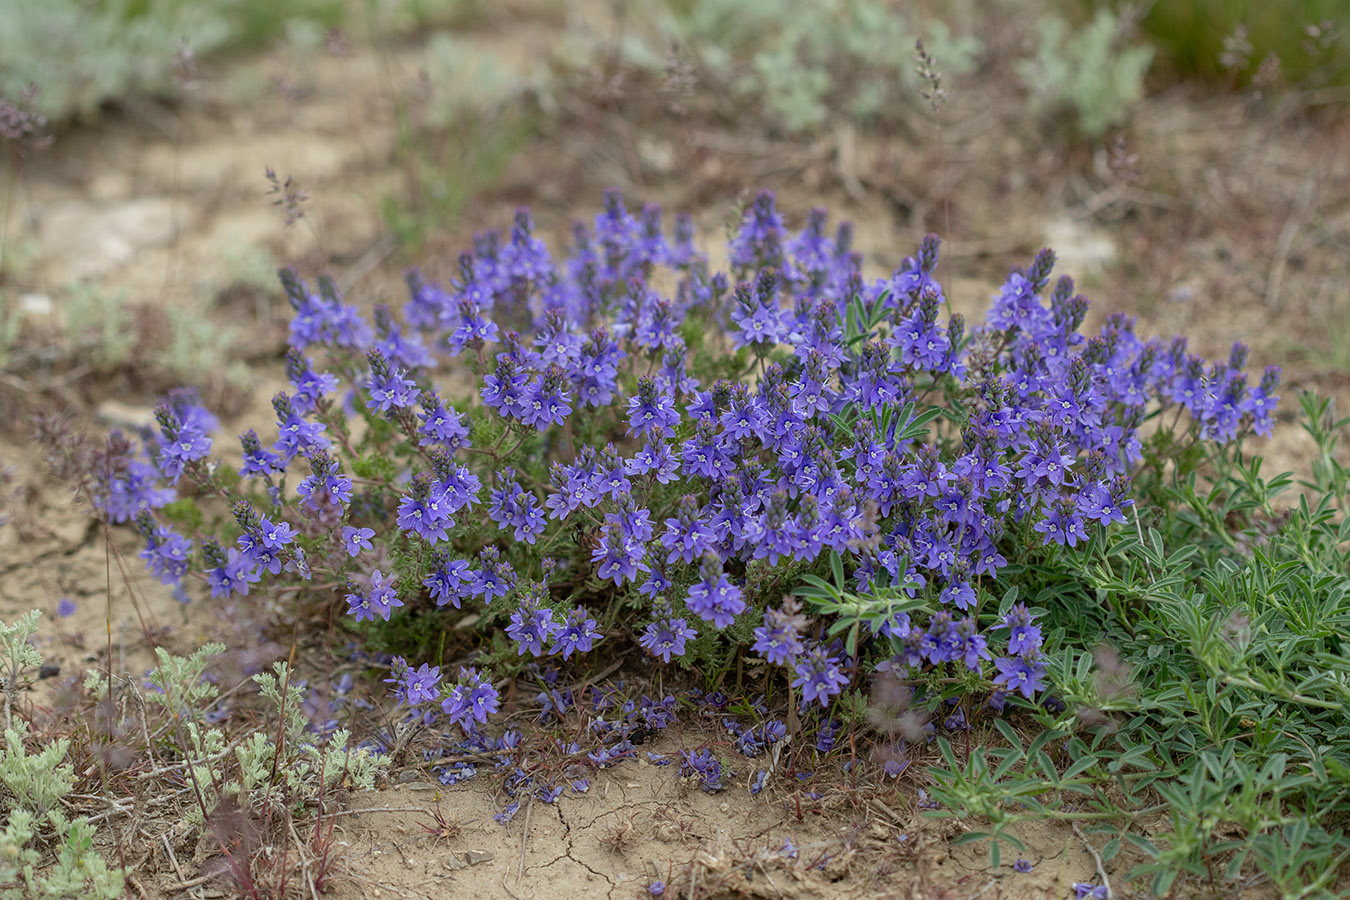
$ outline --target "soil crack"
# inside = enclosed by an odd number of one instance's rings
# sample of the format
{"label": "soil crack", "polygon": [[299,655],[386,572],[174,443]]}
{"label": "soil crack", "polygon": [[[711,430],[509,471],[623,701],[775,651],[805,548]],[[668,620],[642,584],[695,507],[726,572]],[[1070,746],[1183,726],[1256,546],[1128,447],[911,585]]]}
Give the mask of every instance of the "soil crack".
{"label": "soil crack", "polygon": [[[561,805],[556,808],[561,823],[565,829],[564,836],[566,840],[566,857],[590,873],[603,879],[609,886],[606,896],[611,897],[619,885],[604,872],[596,870],[585,861],[575,856],[574,851],[574,834],[572,826],[567,820]],[[591,825],[601,817],[597,816],[591,821]]]}

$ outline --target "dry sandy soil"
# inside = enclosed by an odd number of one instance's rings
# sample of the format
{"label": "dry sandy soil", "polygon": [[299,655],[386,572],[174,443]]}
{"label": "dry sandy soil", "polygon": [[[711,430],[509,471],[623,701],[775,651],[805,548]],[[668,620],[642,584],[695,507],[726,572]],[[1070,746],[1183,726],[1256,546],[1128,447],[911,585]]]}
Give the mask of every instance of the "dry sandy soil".
{"label": "dry sandy soil", "polygon": [[[1257,446],[1277,469],[1306,466],[1312,445],[1297,425],[1296,390],[1316,388],[1350,409],[1350,124],[1290,98],[1219,97],[1174,87],[1139,106],[1121,152],[1049,137],[1014,115],[1007,80],[994,70],[955,83],[939,129],[923,122],[903,134],[858,134],[846,129],[791,142],[669,109],[669,100],[648,85],[614,85],[607,94],[566,94],[495,180],[479,186],[451,226],[431,230],[418,259],[431,277],[444,278],[475,230],[505,227],[515,206],[529,203],[545,236],[562,236],[573,218],[592,215],[604,187],[694,213],[709,242],[719,239],[738,199],[759,188],[775,188],[792,225],[814,204],[853,221],[869,265],[878,275],[901,261],[929,229],[945,234],[943,276],[959,308],[977,315],[1008,269],[1049,243],[1101,312],[1123,310],[1139,317],[1141,334],[1183,332],[1202,355],[1223,356],[1234,339],[1252,343],[1252,365],[1284,364],[1286,395],[1275,437]],[[9,211],[8,238],[24,255],[5,277],[11,298],[22,295],[23,330],[0,387],[0,456],[10,465],[13,521],[0,531],[0,620],[35,605],[48,613],[43,652],[66,673],[107,665],[138,674],[148,667],[145,634],[181,652],[220,635],[221,620],[205,601],[181,606],[139,571],[137,537],[127,528],[106,537],[45,473],[26,437],[25,416],[56,406],[93,429],[145,420],[158,392],[186,374],[225,415],[227,435],[255,423],[280,378],[285,308],[265,274],[282,261],[311,274],[327,267],[361,305],[400,300],[399,270],[411,261],[388,234],[379,203],[408,200],[397,122],[419,90],[420,43],[408,41],[373,50],[356,42],[343,53],[287,50],[206,64],[181,105],[140,104],[75,128],[24,162]],[[627,764],[595,773],[589,791],[523,809],[506,828],[491,819],[503,802],[489,777],[445,790],[415,767],[398,770],[386,789],[351,797],[335,826],[342,852],[333,897],[638,897],[655,877],[680,885],[680,896],[1065,898],[1073,881],[1093,880],[1097,865],[1073,830],[1048,826],[1025,830],[1032,874],[990,870],[983,848],[950,844],[965,824],[922,818],[916,806],[923,767],[858,791],[780,783],[751,799],[742,783],[711,797],[659,766]],[[162,823],[145,822],[120,846],[142,897],[220,897],[220,882],[196,877],[211,854],[173,853],[158,840]],[[560,21],[500,16],[475,25],[473,50],[521,71],[548,53]],[[76,280],[107,296],[123,291],[134,340],[123,360],[104,366],[81,333],[89,306],[69,300]],[[169,309],[203,323],[219,340],[189,346],[176,374],[157,361]],[[294,177],[308,194],[305,219],[288,229],[265,193],[264,166]],[[725,739],[694,721],[671,731],[655,749],[667,751]],[[463,825],[456,834],[429,834],[436,807]],[[62,597],[77,603],[74,616],[54,615]],[[453,150],[443,162],[451,179],[460,161]],[[1117,878],[1131,861],[1121,857],[1107,871]]]}

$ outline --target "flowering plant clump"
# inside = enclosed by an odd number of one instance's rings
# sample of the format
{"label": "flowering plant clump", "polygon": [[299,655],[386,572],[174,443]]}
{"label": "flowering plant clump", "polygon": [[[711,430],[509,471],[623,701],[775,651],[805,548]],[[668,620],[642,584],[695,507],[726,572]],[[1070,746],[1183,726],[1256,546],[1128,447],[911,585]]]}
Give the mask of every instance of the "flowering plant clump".
{"label": "flowering plant clump", "polygon": [[[871,666],[915,682],[939,677],[1006,702],[1039,702],[1048,684],[1041,610],[994,586],[1040,559],[1073,550],[1128,516],[1132,474],[1144,459],[1145,422],[1165,412],[1185,442],[1225,442],[1270,429],[1278,369],[1250,382],[1241,345],[1222,363],[1189,354],[1185,339],[1143,340],[1121,314],[1083,334],[1088,305],[1066,276],[1052,282],[1049,249],[1009,277],[978,326],[951,312],[936,272],[940,240],[932,235],[888,278],[867,282],[847,224],[829,236],[823,210],[790,233],[768,192],[757,197],[729,246],[730,273],[713,273],[683,215],[669,238],[654,205],[633,216],[613,191],[590,227],[576,224],[570,249],[555,258],[520,211],[508,236],[481,234],[445,288],[412,273],[401,316],[381,305],[369,320],[324,278],[313,291],[289,271],[281,279],[293,311],[285,367],[290,387],[272,398],[277,420],[239,435],[241,465],[215,462],[217,421],[188,392],[173,393],[157,411],[159,433],[143,435],[143,455],[120,460],[103,485],[102,507],[113,521],[134,521],[146,537],[146,563],[165,584],[199,578],[215,598],[277,588],[330,605],[373,634],[397,617],[427,616],[444,607],[475,612],[486,655],[473,667],[441,669],[447,659],[397,661],[396,693],[421,716],[476,729],[500,706],[487,666],[566,660],[630,642],[660,662],[721,667],[737,653],[759,657],[802,702],[827,707]],[[230,504],[212,529],[182,508],[214,496]],[[474,392],[450,393],[446,373],[457,366],[473,374]],[[684,760],[709,781],[707,759]],[[173,501],[188,483],[196,499]]]}

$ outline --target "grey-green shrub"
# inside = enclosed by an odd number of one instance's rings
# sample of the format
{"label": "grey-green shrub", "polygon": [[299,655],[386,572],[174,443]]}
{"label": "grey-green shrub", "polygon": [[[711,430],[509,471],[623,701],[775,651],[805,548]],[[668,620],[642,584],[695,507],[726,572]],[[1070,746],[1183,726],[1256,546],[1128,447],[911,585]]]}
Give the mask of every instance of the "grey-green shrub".
{"label": "grey-green shrub", "polygon": [[257,45],[281,36],[288,22],[304,19],[326,25],[337,25],[345,7],[344,0],[108,0],[91,3],[83,0],[0,0],[0,96],[15,98],[29,83],[38,86],[37,107],[52,120],[91,114],[110,99],[137,93],[155,94],[170,91],[180,46],[200,55],[232,46]]}
{"label": "grey-green shrub", "polygon": [[[349,733],[339,728],[326,742],[315,737],[303,712],[305,690],[292,682],[287,664],[278,662],[272,671],[253,676],[261,695],[283,726],[278,730],[267,728],[256,731],[231,749],[222,730],[202,727],[192,716],[187,716],[180,740],[191,763],[191,771],[201,802],[187,813],[190,821],[200,824],[211,811],[228,799],[249,812],[259,812],[269,805],[313,807],[344,782],[358,789],[370,789],[389,763],[387,756],[348,746]],[[148,678],[161,691],[147,693],[147,700],[170,709],[204,709],[217,696],[216,686],[201,678],[213,658],[225,649],[221,644],[208,644],[188,657],[178,657],[156,647],[157,665]],[[221,766],[222,759],[231,758],[232,765]],[[92,679],[86,686],[97,687]]]}
{"label": "grey-green shrub", "polygon": [[[696,56],[704,75],[713,77],[737,97],[763,104],[772,121],[788,132],[799,133],[824,124],[837,109],[862,125],[912,112],[919,100],[913,53],[916,38],[922,38],[946,75],[973,71],[982,53],[981,41],[971,35],[954,33],[942,20],[904,16],[878,0],[693,0],[670,3],[669,14],[654,16],[651,22],[635,23],[616,48],[627,64],[656,73],[664,72],[671,45]],[[573,35],[574,62],[584,62],[598,55],[591,36]]]}
{"label": "grey-green shrub", "polygon": [[1033,108],[1042,116],[1071,115],[1079,132],[1086,137],[1096,137],[1127,120],[1132,106],[1144,96],[1144,82],[1153,54],[1150,46],[1124,46],[1120,17],[1104,9],[1097,12],[1089,24],[1075,32],[1063,19],[1051,15],[1039,20],[1037,50],[1034,58],[1017,62],[1017,72],[1030,91]]}

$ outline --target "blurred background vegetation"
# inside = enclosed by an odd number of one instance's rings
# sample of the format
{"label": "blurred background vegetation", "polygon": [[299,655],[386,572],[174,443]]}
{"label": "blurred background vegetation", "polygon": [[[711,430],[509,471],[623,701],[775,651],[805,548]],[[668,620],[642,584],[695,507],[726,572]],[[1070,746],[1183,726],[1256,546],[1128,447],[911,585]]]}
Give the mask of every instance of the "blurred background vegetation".
{"label": "blurred background vegetation", "polygon": [[[859,0],[651,0],[640,3],[583,3],[624,19],[626,27],[618,46],[599,46],[611,37],[575,25],[562,31],[556,65],[585,65],[598,51],[647,72],[663,70],[672,46],[682,47],[736,96],[761,99],[779,126],[796,132],[819,126],[836,110],[872,123],[901,114],[917,91],[910,49],[918,34],[951,76],[976,68],[987,50],[977,32],[983,16],[1034,12],[1039,40],[1025,62],[1038,68],[1038,90],[1060,96],[1084,113],[1084,102],[1073,97],[1076,79],[1097,78],[1115,84],[1093,87],[1094,107],[1137,99],[1151,62],[1154,85],[1194,78],[1238,88],[1258,78],[1298,88],[1350,85],[1350,0],[1174,0],[1146,3],[1099,0],[931,4]],[[333,29],[382,37],[432,34],[479,20],[493,10],[482,0],[0,0],[0,93],[13,98],[31,83],[38,87],[38,109],[52,121],[93,116],[103,105],[141,96],[173,96],[178,89],[183,53],[196,57],[268,47],[280,40],[316,42]],[[538,0],[529,11],[568,12],[562,0]],[[1088,133],[1102,128],[1100,114],[1088,117]]]}
{"label": "blurred background vegetation", "polygon": [[169,97],[181,91],[186,54],[198,60],[214,54],[263,48],[283,39],[316,43],[332,28],[373,25],[388,34],[449,25],[478,6],[469,0],[100,0],[0,0],[0,92],[14,97],[29,85],[37,85],[37,108],[52,121],[93,117],[102,105],[144,96]]}
{"label": "blurred background vegetation", "polygon": [[[160,375],[136,382],[146,389],[228,364],[234,346],[259,347],[252,326],[277,324],[270,273],[279,263],[346,269],[348,283],[443,253],[448,260],[502,208],[527,204],[570,217],[610,184],[628,186],[680,209],[723,209],[739,192],[765,186],[801,190],[815,203],[867,205],[872,230],[880,214],[905,234],[934,229],[975,241],[990,277],[1043,237],[1064,248],[1089,282],[1104,276],[1086,226],[1134,218],[1137,258],[1162,257],[1117,268],[1115,296],[1148,311],[1169,310],[1159,296],[1191,297],[1197,289],[1177,248],[1242,216],[1188,198],[1218,150],[1176,145],[1193,139],[1169,103],[1218,104],[1238,116],[1269,116],[1272,131],[1350,104],[1350,0],[1166,0],[951,0],[398,0],[0,0],[0,189],[5,203],[0,249],[0,370],[100,378],[158,365]],[[1252,254],[1288,237],[1265,279],[1264,293],[1280,299],[1295,237],[1320,204],[1316,181],[1299,185],[1291,208],[1282,207],[1288,180],[1306,176],[1275,169],[1279,187],[1241,202],[1272,214],[1248,226],[1293,229],[1288,235],[1248,234]],[[149,250],[127,238],[119,275],[75,273],[45,265],[66,236],[52,233],[87,210],[91,242],[115,243],[154,211],[170,219]],[[263,165],[296,158],[295,212],[307,190],[315,210],[291,229],[246,218],[266,207],[255,180]],[[1026,192],[1062,209],[1060,232],[1019,228],[1006,206]],[[1320,364],[1341,356],[1321,332],[1312,344],[1290,337],[1287,348]],[[1309,303],[1340,317],[1345,301],[1316,294]],[[1175,230],[1165,237],[1138,226],[1155,221]],[[1150,101],[1154,119],[1141,128],[1139,109]],[[1332,246],[1341,232],[1332,226],[1317,238]],[[144,216],[122,207],[145,195]],[[920,38],[931,72],[915,60]]]}
{"label": "blurred background vegetation", "polygon": [[[1284,3],[1267,0],[1168,0],[1145,4],[1140,26],[1143,35],[1157,51],[1161,79],[1201,79],[1223,85],[1242,86],[1262,77],[1282,85],[1307,88],[1350,86],[1350,3],[1345,0],[1290,0]],[[1088,9],[1118,11],[1131,7],[1119,0],[1084,0]]]}

